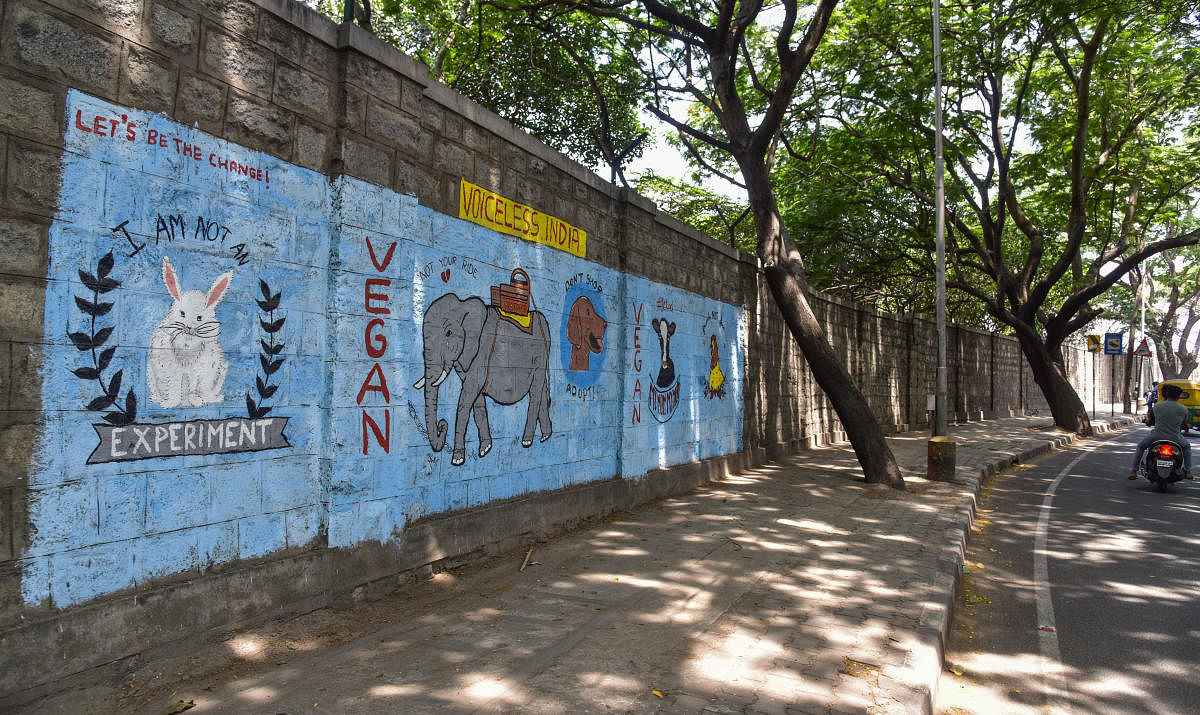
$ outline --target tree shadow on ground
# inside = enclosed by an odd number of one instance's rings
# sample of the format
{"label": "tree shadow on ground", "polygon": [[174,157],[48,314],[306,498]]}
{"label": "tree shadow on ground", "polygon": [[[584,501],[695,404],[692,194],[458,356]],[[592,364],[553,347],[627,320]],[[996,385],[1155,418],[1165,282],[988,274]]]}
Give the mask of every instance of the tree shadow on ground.
{"label": "tree shadow on ground", "polygon": [[835,706],[852,710],[894,707],[889,694],[912,673],[918,626],[928,610],[941,608],[932,598],[947,527],[961,494],[960,487],[913,480],[909,493],[868,486],[849,448],[825,448],[761,467],[684,495],[660,500],[537,546],[523,572],[524,549],[486,565],[443,574],[378,601],[339,612],[326,609],[291,621],[238,633],[180,667],[168,687],[140,689],[116,703],[121,710],[158,710],[181,696],[217,710],[296,712],[318,707],[339,712],[442,712],[448,710],[596,711],[604,709],[694,711],[710,708],[819,711]]}

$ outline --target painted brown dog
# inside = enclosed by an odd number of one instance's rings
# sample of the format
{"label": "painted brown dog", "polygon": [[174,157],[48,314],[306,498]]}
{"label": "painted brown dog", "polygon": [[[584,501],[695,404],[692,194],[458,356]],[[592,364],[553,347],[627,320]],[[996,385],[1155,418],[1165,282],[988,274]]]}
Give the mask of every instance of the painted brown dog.
{"label": "painted brown dog", "polygon": [[589,367],[590,353],[600,354],[604,348],[603,340],[607,325],[605,320],[595,312],[593,305],[587,297],[581,296],[573,304],[568,314],[567,329],[567,337],[571,347],[571,353],[568,370],[573,371],[587,371]]}

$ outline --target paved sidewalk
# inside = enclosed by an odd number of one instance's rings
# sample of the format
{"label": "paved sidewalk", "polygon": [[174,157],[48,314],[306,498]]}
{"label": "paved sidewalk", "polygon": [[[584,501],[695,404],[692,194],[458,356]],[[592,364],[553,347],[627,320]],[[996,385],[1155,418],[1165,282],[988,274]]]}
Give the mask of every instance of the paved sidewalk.
{"label": "paved sidewalk", "polygon": [[[555,712],[927,712],[940,670],[939,643],[947,624],[976,492],[983,476],[1071,441],[1042,417],[1024,417],[951,427],[959,455],[956,484],[924,481],[927,433],[907,433],[889,439],[910,485],[907,493],[866,486],[848,445],[808,451],[682,496],[662,500],[545,543],[464,573],[448,573],[376,602],[237,633],[175,662],[146,664],[122,686],[124,697],[103,696],[91,703],[160,713],[179,700],[194,700],[196,712],[405,712],[488,711]],[[1096,420],[1098,431],[1111,430],[1113,419]]]}

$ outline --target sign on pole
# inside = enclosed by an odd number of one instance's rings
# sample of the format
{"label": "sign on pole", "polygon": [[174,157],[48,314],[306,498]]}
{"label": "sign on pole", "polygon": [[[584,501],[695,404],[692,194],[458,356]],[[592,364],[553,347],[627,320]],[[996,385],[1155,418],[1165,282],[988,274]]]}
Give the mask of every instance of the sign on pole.
{"label": "sign on pole", "polygon": [[1147,339],[1143,338],[1134,353],[1135,356],[1149,358],[1152,354]]}
{"label": "sign on pole", "polygon": [[1089,352],[1096,353],[1100,352],[1102,344],[1100,335],[1090,334],[1086,336],[1087,342],[1087,348]]}
{"label": "sign on pole", "polygon": [[1104,352],[1107,355],[1120,355],[1123,351],[1123,333],[1105,333]]}

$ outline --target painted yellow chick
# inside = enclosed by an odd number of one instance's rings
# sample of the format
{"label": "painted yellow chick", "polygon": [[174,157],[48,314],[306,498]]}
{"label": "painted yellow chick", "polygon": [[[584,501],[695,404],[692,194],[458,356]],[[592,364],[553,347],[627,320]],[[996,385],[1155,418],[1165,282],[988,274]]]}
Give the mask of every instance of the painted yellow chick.
{"label": "painted yellow chick", "polygon": [[724,377],[719,364],[717,339],[715,335],[710,336],[711,357],[710,370],[708,382],[708,389],[709,397],[723,395],[722,388],[724,381]]}

